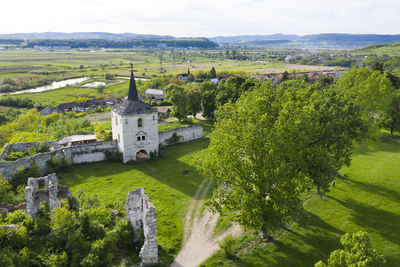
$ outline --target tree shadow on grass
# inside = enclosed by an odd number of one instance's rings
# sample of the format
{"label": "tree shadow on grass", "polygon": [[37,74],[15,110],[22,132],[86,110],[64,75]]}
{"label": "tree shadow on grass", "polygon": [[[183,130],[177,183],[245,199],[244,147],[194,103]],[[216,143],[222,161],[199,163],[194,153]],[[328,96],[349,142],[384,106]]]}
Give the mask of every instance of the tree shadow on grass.
{"label": "tree shadow on grass", "polygon": [[249,254],[245,254],[240,257],[239,266],[261,266],[256,264],[262,262],[266,266],[312,266],[321,259],[324,260],[328,258],[330,252],[336,249],[340,246],[340,237],[344,232],[322,220],[319,216],[311,212],[306,212],[299,221],[298,224],[294,224],[290,227],[286,229],[286,232],[271,244],[265,244],[258,246]]}
{"label": "tree shadow on grass", "polygon": [[348,209],[352,210],[351,214],[353,217],[352,219],[355,224],[363,228],[368,232],[375,232],[387,240],[395,244],[400,245],[400,215],[387,211],[378,208],[355,200],[353,199],[349,199],[345,201],[339,200],[331,196],[325,196],[332,199]]}
{"label": "tree shadow on grass", "polygon": [[[76,186],[80,184],[86,183],[88,178],[93,178],[98,179],[103,182],[107,179],[111,188],[113,185],[113,176],[126,174],[126,179],[130,179],[132,175],[131,171],[135,170],[140,173],[134,178],[138,180],[138,176],[142,173],[160,182],[185,194],[190,197],[194,195],[203,178],[198,172],[196,166],[197,162],[196,153],[208,147],[208,139],[201,139],[165,148],[165,156],[152,160],[124,164],[117,162],[100,162],[76,165],[72,167],[72,173],[62,174],[60,176],[61,183],[65,182],[69,186],[73,185]],[[189,165],[179,158],[190,154],[194,157],[191,160],[193,164]],[[135,188],[130,188],[127,192]]]}
{"label": "tree shadow on grass", "polygon": [[395,201],[400,202],[400,192],[389,188],[388,186],[383,186],[378,184],[374,184],[365,182],[358,181],[351,179],[347,176],[343,176],[339,179],[342,179],[355,184],[356,187],[362,190],[372,194],[378,194],[384,197],[390,198],[390,199]]}

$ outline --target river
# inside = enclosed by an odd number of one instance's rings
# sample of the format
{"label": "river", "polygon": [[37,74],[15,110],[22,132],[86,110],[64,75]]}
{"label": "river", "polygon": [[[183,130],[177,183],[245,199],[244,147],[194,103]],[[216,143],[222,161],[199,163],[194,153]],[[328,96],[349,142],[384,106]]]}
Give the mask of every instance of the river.
{"label": "river", "polygon": [[[66,86],[78,84],[83,82],[89,79],[89,77],[79,77],[81,78],[76,78],[68,79],[60,81],[53,82],[52,84],[29,89],[22,90],[11,92],[4,93],[0,93],[0,96],[27,93],[35,93],[42,92],[50,90],[58,89]],[[149,79],[143,78],[135,78],[135,80],[149,81]],[[92,87],[92,84],[97,83],[101,84],[98,82],[94,82],[91,84],[86,85],[86,87]],[[118,77],[116,78],[128,79],[131,77]]]}

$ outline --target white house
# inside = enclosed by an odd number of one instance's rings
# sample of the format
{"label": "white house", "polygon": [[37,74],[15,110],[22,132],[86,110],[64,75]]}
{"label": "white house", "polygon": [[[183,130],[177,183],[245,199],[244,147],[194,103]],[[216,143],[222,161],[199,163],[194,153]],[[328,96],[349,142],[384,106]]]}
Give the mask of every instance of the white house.
{"label": "white house", "polygon": [[148,98],[152,99],[163,100],[164,98],[164,90],[158,89],[147,89],[145,93],[145,96]]}
{"label": "white house", "polygon": [[134,77],[132,69],[129,90],[128,99],[120,103],[115,105],[111,108],[112,130],[112,138],[117,141],[119,151],[123,153],[123,162],[133,161],[150,158],[150,152],[158,153],[159,140],[158,127],[158,114],[156,110],[140,101],[138,95]]}

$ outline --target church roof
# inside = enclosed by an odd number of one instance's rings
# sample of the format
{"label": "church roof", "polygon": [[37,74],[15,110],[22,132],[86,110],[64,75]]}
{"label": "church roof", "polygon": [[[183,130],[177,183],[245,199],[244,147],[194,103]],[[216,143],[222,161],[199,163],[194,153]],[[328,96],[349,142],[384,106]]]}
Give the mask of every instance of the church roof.
{"label": "church roof", "polygon": [[131,72],[130,83],[129,87],[128,100],[135,101],[135,100],[137,101],[139,100],[137,90],[134,76],[133,71],[133,64],[131,64]]}
{"label": "church roof", "polygon": [[148,105],[138,100],[130,101],[132,100],[126,100],[112,107],[111,110],[116,113],[122,116],[129,115],[138,114],[153,113],[157,112],[155,109]]}
{"label": "church roof", "polygon": [[139,100],[135,81],[133,73],[133,68],[131,71],[130,85],[129,88],[128,98],[127,100],[115,105],[111,108],[112,111],[122,116],[128,115],[139,114],[149,113],[153,113],[158,112],[150,106],[144,103]]}

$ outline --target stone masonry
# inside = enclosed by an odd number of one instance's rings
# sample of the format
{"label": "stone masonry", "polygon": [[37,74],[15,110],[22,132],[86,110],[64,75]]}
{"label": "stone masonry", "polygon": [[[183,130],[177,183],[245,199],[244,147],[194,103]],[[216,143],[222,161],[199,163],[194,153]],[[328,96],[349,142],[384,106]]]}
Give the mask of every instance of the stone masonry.
{"label": "stone masonry", "polygon": [[[60,207],[60,198],[67,198],[70,206],[74,207],[73,206],[76,202],[72,196],[72,192],[66,186],[58,185],[58,179],[55,173],[49,175],[44,177],[34,178],[29,178],[27,186],[25,190],[26,200],[26,210],[29,217],[34,218],[36,214],[40,209],[40,202],[44,201],[49,202],[50,212],[51,214],[55,208]],[[44,188],[40,189],[40,183],[44,183]]]}
{"label": "stone masonry", "polygon": [[144,192],[144,188],[138,188],[128,193],[126,205],[126,212],[129,220],[133,228],[134,232],[134,241],[137,242],[140,231],[143,227],[144,239],[144,244],[140,252],[140,256],[142,260],[142,265],[145,266],[154,265],[158,264],[158,254],[157,231],[157,227],[155,207],[151,202],[149,198]]}

